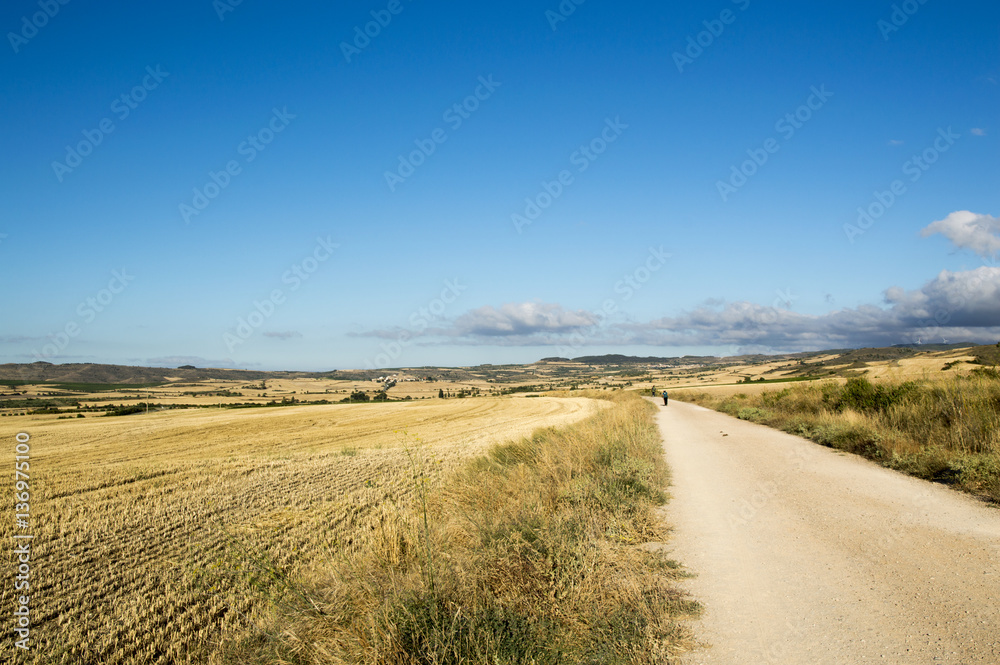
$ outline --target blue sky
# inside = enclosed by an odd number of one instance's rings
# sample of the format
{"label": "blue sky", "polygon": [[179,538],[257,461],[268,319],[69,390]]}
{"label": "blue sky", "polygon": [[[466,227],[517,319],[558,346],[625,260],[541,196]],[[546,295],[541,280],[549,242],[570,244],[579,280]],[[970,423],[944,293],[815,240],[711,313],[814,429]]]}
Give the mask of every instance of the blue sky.
{"label": "blue sky", "polygon": [[0,362],[87,362],[321,370],[339,368],[522,362],[595,353],[665,355],[776,352],[883,344],[1000,340],[1000,159],[1000,5],[984,2],[765,3],[760,1],[435,3],[409,0],[341,3],[241,1],[103,3],[16,0],[0,9],[3,137],[0,249],[5,287],[0,294]]}

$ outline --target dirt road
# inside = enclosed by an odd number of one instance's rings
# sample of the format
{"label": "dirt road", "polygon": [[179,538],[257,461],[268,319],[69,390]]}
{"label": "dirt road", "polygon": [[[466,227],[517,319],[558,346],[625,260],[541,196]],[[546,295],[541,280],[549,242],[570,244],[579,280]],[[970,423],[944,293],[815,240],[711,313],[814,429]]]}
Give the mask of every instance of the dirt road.
{"label": "dirt road", "polygon": [[696,575],[686,586],[705,607],[704,617],[694,625],[698,638],[710,646],[684,659],[689,665],[854,665],[860,663],[943,665],[1000,664],[1000,511],[943,487],[891,472],[855,456],[841,454],[808,441],[672,399],[668,408],[658,404],[667,460],[673,471],[672,499],[665,511],[676,530],[668,549]]}

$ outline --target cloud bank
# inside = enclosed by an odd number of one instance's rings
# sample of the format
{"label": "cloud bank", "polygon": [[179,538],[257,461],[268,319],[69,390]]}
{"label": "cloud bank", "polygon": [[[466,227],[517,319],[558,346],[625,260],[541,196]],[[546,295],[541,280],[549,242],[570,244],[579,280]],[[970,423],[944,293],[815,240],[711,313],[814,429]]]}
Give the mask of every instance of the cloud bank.
{"label": "cloud bank", "polygon": [[469,312],[461,316],[454,322],[454,333],[461,336],[467,335],[492,337],[529,336],[544,333],[564,333],[576,331],[595,325],[598,321],[596,315],[583,310],[569,311],[559,305],[533,302],[504,304],[498,309],[491,306],[485,306]]}
{"label": "cloud bank", "polygon": [[[942,271],[921,288],[909,291],[896,286],[884,290],[881,303],[835,310],[821,315],[800,314],[782,306],[767,306],[754,303],[711,300],[693,310],[638,323],[609,322],[605,313],[570,309],[555,303],[529,302],[480,307],[412,337],[425,337],[424,344],[512,346],[583,346],[723,347],[740,352],[784,352],[906,344],[962,342],[994,343],[1000,340],[1000,269],[991,258],[1000,253],[1000,218],[959,210],[921,230],[924,237],[941,233],[957,248],[971,250],[986,260],[987,265],[964,272]],[[370,331],[360,336],[386,337],[399,333],[395,330]]]}
{"label": "cloud bank", "polygon": [[838,310],[822,315],[806,315],[783,309],[744,302],[730,303],[720,307],[706,306],[678,316],[664,318],[624,329],[620,343],[660,346],[685,346],[694,345],[760,347],[781,351],[815,350],[831,348],[968,341],[988,344],[1000,340],[1000,268],[984,266],[972,271],[956,273],[944,271],[919,290],[910,291],[895,287],[885,290],[883,306],[869,305]]}

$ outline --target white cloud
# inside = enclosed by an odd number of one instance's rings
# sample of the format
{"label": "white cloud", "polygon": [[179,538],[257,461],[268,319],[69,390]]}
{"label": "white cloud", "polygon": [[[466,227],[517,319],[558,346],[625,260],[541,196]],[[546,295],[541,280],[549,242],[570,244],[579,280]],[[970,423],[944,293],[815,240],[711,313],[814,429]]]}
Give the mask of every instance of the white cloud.
{"label": "white cloud", "polygon": [[302,337],[302,333],[295,331],[290,331],[286,332],[264,332],[263,335],[268,338],[278,339],[285,340],[293,338]]}
{"label": "white cloud", "polygon": [[570,332],[595,325],[599,319],[593,314],[582,310],[570,311],[556,304],[531,302],[503,304],[499,309],[490,306],[485,306],[468,312],[457,319],[454,325],[455,332],[460,335],[491,336],[532,335],[540,333],[561,333]]}
{"label": "white cloud", "polygon": [[405,334],[407,339],[424,338],[424,344],[515,346],[543,346],[564,343],[565,335],[595,326],[600,321],[600,317],[586,310],[567,310],[560,305],[534,302],[504,304],[500,307],[484,306],[466,313],[451,321],[440,321],[437,326],[411,330],[398,327],[350,332],[349,337],[370,337],[386,339],[396,339]]}
{"label": "white cloud", "polygon": [[979,128],[973,128],[972,130],[971,128],[971,133],[976,136],[986,136],[987,133],[985,129]]}
{"label": "white cloud", "polygon": [[452,326],[429,333],[427,344],[502,346],[556,346],[563,345],[613,348],[626,346],[683,347],[726,347],[744,352],[787,352],[839,348],[956,341],[993,343],[1000,339],[1000,267],[984,266],[972,271],[958,272],[943,271],[921,288],[912,291],[893,286],[884,292],[883,304],[836,310],[822,315],[803,314],[782,308],[746,302],[725,303],[714,299],[689,312],[642,323],[601,323],[602,316],[584,311],[571,311],[555,304],[525,303],[475,309],[459,317]]}
{"label": "white cloud", "polygon": [[[726,347],[744,352],[783,352],[952,341],[994,343],[1000,339],[1000,267],[986,265],[971,271],[957,272],[943,271],[916,291],[893,286],[884,291],[882,303],[835,310],[821,315],[793,312],[777,300],[774,306],[709,299],[691,311],[646,322],[609,322],[606,313],[567,309],[558,304],[531,302],[479,307],[437,327],[412,334],[428,345],[526,346],[617,347]],[[958,247],[969,248],[985,256],[1000,251],[1000,219],[960,210],[922,230],[925,236],[941,232]],[[397,331],[358,332],[355,336],[387,337]]]}
{"label": "white cloud", "polygon": [[175,368],[184,365],[193,365],[200,368],[232,368],[236,366],[233,360],[229,359],[208,359],[198,356],[189,356],[177,355],[175,356],[165,356],[146,359],[143,364],[150,367],[156,367]]}
{"label": "white cloud", "polygon": [[12,336],[0,336],[0,344],[17,344],[27,342],[33,342],[41,340],[46,340],[47,338],[43,336],[32,336],[14,335]]}
{"label": "white cloud", "polygon": [[882,346],[903,343],[938,342],[945,338],[952,341],[993,342],[1000,338],[1000,268],[981,267],[973,271],[954,273],[945,270],[919,290],[909,291],[894,286],[884,292],[886,308],[871,305],[839,310],[823,315],[809,315],[745,302],[729,303],[724,308],[704,307],[676,317],[667,317],[645,324],[633,326],[626,330],[628,343],[673,346],[693,345],[759,347],[788,351],[865,346]]}
{"label": "white cloud", "polygon": [[921,231],[924,238],[939,232],[957,247],[965,249],[970,249],[986,259],[1000,252],[1000,218],[993,217],[983,214],[978,214],[967,211],[958,211],[952,213],[945,219],[934,222]]}
{"label": "white cloud", "polygon": [[904,145],[905,142],[901,140],[890,140],[889,142],[888,140],[888,145],[893,146],[899,146]]}

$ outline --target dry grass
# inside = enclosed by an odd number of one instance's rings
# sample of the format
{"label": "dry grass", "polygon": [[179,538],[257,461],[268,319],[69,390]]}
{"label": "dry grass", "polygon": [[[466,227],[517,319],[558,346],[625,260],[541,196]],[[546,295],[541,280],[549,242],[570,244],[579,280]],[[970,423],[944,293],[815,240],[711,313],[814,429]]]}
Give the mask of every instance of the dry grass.
{"label": "dry grass", "polygon": [[863,455],[884,465],[924,478],[954,485],[964,490],[1000,502],[1000,380],[995,369],[985,369],[966,375],[955,375],[919,381],[851,379],[845,383],[835,382],[796,384],[780,389],[732,394],[686,391],[674,392],[675,398],[695,402],[740,418],[766,424],[844,450]]}
{"label": "dry grass", "polygon": [[[89,664],[206,662],[223,638],[253,629],[266,605],[260,593],[281,593],[284,584],[270,574],[277,570],[289,575],[327,562],[411,506],[415,493],[408,456],[394,430],[418,430],[426,442],[421,453],[432,464],[431,482],[497,441],[524,435],[543,425],[571,423],[596,412],[600,404],[588,399],[511,398],[300,407],[277,409],[176,411],[124,417],[57,421],[38,418],[4,418],[11,443],[16,430],[31,433],[32,532],[32,651],[19,662]],[[2,608],[11,617],[12,585],[4,584]],[[14,651],[10,633],[0,640],[0,655]],[[0,538],[9,541],[12,532],[9,520],[0,525]],[[14,570],[9,556],[5,570]]]}
{"label": "dry grass", "polygon": [[[528,438],[491,448],[487,454],[465,464],[436,491],[418,491],[412,511],[395,513],[363,541],[295,585],[297,589],[276,603],[273,618],[256,637],[231,647],[229,663],[322,663],[467,665],[586,663],[667,663],[685,648],[689,637],[679,620],[698,609],[673,587],[679,575],[676,564],[638,546],[648,540],[664,540],[664,528],[653,512],[664,500],[666,474],[658,431],[651,417],[652,407],[633,395],[617,394],[612,408],[567,429],[545,429]],[[414,481],[422,488],[425,462],[414,461]]]}

